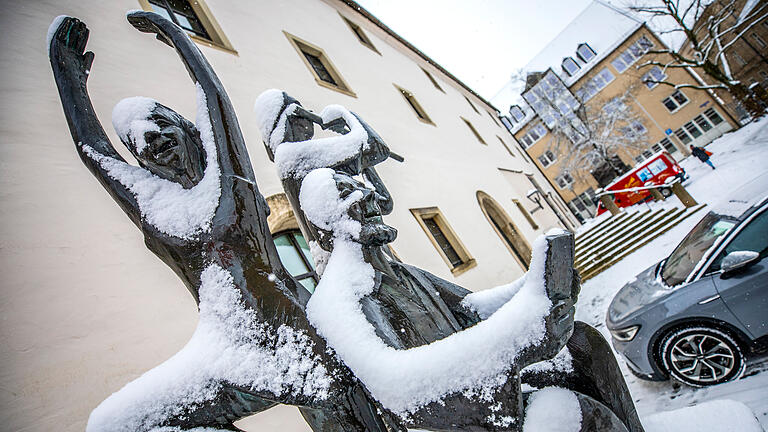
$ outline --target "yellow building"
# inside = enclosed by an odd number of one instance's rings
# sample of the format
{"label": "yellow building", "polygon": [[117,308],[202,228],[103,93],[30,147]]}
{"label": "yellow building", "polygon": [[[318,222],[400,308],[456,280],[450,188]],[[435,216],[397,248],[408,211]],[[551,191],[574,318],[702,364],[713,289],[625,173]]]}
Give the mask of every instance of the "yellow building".
{"label": "yellow building", "polygon": [[[647,82],[647,75],[659,80],[664,73],[657,67],[636,68],[640,64],[659,55],[645,54],[650,48],[663,46],[663,42],[641,21],[600,1],[594,1],[525,67],[526,82],[522,88],[510,83],[493,99],[494,104],[511,109],[505,121],[517,140],[553,184],[574,213],[583,220],[594,216],[596,210],[593,197],[600,184],[587,165],[565,166],[564,160],[571,160],[572,145],[562,145],[564,138],[577,143],[580,137],[557,132],[560,118],[573,117],[578,110],[594,113],[592,119],[598,119],[620,104],[631,115],[613,129],[605,131],[615,134],[634,134],[636,140],[617,149],[616,154],[626,166],[631,167],[661,150],[665,150],[677,159],[688,156],[690,145],[704,146],[738,124],[707,91],[675,88]],[[671,69],[666,72],[668,81],[690,83],[694,78],[687,69]]]}

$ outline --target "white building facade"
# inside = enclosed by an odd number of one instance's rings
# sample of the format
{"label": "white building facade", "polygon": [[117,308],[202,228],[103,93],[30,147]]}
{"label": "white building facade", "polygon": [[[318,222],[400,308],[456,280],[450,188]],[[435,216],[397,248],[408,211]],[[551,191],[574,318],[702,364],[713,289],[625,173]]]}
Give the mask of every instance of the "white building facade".
{"label": "white building facade", "polygon": [[[20,2],[5,8],[0,22],[8,35],[0,41],[3,105],[0,116],[0,191],[3,195],[1,237],[0,364],[0,417],[6,430],[82,431],[91,410],[110,394],[175,353],[187,342],[195,327],[197,313],[194,300],[174,274],[144,246],[142,235],[79,161],[65,121],[47,57],[45,34],[53,17],[63,14],[80,18],[92,30],[88,47],[96,56],[88,82],[95,109],[116,147],[121,147],[109,123],[113,106],[123,97],[149,96],[194,120],[196,91],[175,51],[128,25],[124,12],[134,9],[163,10],[197,35],[195,39],[224,84],[237,111],[261,192],[279,206],[282,187],[265,151],[253,111],[255,97],[268,88],[281,88],[315,112],[330,104],[342,104],[366,120],[405,162],[389,161],[377,167],[395,199],[395,211],[385,220],[400,232],[392,247],[398,257],[472,290],[485,289],[515,279],[526,271],[526,246],[553,226],[573,229],[578,223],[549,183],[500,122],[495,108],[352,2],[337,0],[300,0],[244,2],[167,0],[61,1]],[[295,408],[277,407],[240,424],[246,430],[308,431]],[[271,224],[275,233],[291,234],[292,223],[277,219]]]}

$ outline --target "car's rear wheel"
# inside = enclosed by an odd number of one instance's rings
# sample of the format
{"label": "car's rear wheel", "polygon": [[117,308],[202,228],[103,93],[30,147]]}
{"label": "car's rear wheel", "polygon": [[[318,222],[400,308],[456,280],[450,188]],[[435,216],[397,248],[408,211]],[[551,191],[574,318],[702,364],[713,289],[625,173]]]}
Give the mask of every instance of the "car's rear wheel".
{"label": "car's rear wheel", "polygon": [[670,197],[673,193],[671,189],[669,188],[660,188],[659,190],[662,196],[666,198]]}
{"label": "car's rear wheel", "polygon": [[718,384],[738,378],[744,371],[746,361],[739,345],[732,336],[723,330],[702,326],[691,326],[678,329],[668,334],[661,342],[661,351],[662,365],[672,378],[689,385],[700,387]]}

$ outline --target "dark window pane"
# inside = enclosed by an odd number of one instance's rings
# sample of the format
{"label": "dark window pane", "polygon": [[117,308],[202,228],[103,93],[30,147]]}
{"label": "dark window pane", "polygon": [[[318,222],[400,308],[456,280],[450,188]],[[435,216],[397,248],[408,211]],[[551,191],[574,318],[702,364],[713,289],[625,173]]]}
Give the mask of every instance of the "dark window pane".
{"label": "dark window pane", "polygon": [[702,115],[699,115],[694,118],[694,120],[699,127],[705,132],[709,131],[712,127],[710,124]]}
{"label": "dark window pane", "polygon": [[680,91],[678,90],[673,93],[672,96],[680,105],[684,104],[688,102],[688,98]]}
{"label": "dark window pane", "polygon": [[692,139],[681,127],[680,129],[676,130],[675,133],[678,138],[685,144],[691,143]]}
{"label": "dark window pane", "polygon": [[679,107],[678,106],[675,102],[675,101],[670,98],[665,98],[662,102],[669,111],[671,112],[677,109]]}
{"label": "dark window pane", "polygon": [[186,30],[198,36],[211,40],[210,36],[205,29],[191,6],[187,0],[149,0],[153,10],[175,23]]}
{"label": "dark window pane", "polygon": [[302,50],[302,52],[309,63],[318,76],[322,81],[326,82],[335,86],[338,86],[337,82],[334,79],[323,63],[321,59],[317,56]]}
{"label": "dark window pane", "polygon": [[455,267],[462,264],[463,262],[438,225],[434,217],[422,219],[425,225],[446,256],[453,267]]}
{"label": "dark window pane", "polygon": [[299,254],[298,250],[294,246],[290,239],[290,234],[284,234],[274,238],[274,242],[276,246],[281,261],[291,275],[300,275],[308,272],[309,270],[304,261]]}
{"label": "dark window pane", "polygon": [[705,116],[715,125],[717,125],[723,122],[723,119],[712,107],[704,112]]}
{"label": "dark window pane", "polygon": [[689,123],[684,124],[685,129],[695,138],[693,139],[697,138],[702,135],[702,132],[691,122],[687,122]]}

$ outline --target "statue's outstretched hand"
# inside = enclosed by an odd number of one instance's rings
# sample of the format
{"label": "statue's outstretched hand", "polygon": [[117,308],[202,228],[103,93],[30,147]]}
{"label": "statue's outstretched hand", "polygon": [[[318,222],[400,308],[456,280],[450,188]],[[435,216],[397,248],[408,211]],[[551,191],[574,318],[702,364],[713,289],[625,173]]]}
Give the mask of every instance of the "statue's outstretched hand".
{"label": "statue's outstretched hand", "polygon": [[92,52],[84,52],[89,36],[89,31],[86,25],[78,19],[70,17],[65,17],[60,23],[51,40],[49,48],[49,52],[52,66],[60,73],[67,74],[71,74],[80,81],[85,82],[92,64],[94,56]]}
{"label": "statue's outstretched hand", "polygon": [[182,30],[166,19],[159,15],[153,12],[139,11],[134,11],[127,14],[127,19],[132,26],[138,30],[145,33],[155,33],[157,39],[165,43],[170,46],[174,46],[170,40],[169,32],[176,30],[179,32],[184,32]]}

